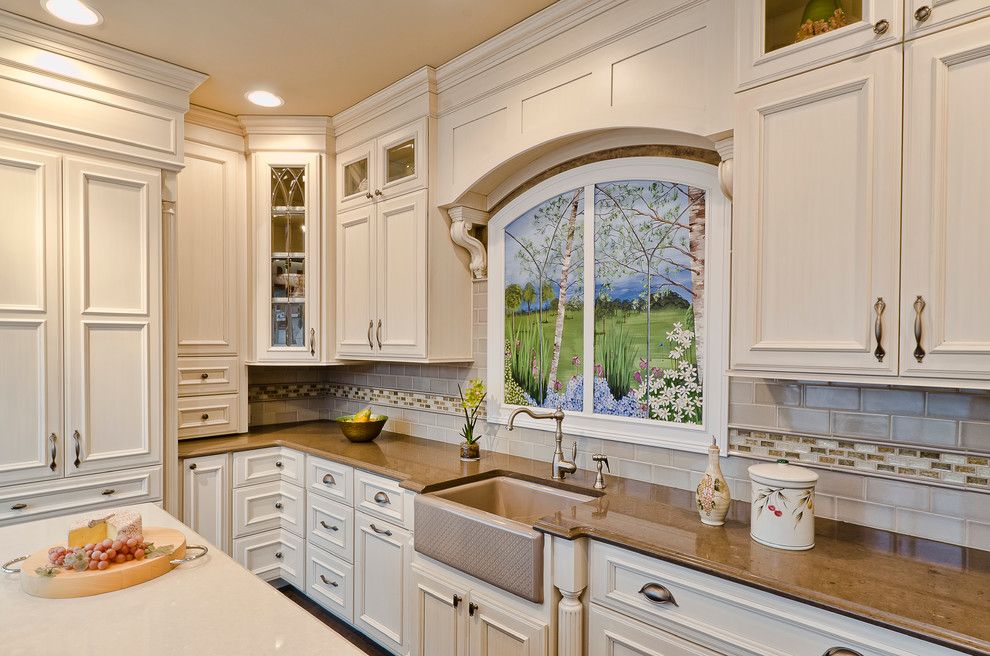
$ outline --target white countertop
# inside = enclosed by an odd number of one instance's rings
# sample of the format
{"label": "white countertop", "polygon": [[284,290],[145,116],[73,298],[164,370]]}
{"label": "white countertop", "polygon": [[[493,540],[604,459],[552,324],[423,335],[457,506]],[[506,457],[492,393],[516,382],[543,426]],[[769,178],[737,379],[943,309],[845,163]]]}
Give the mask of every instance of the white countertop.
{"label": "white countertop", "polygon": [[[175,567],[171,572],[143,584],[115,592],[75,599],[48,599],[32,597],[22,591],[18,574],[0,573],[0,652],[5,656],[105,656],[109,653],[142,655],[249,656],[265,654],[359,656],[363,653],[316,619],[169,514],[151,503],[129,507],[141,513],[144,525],[174,528],[185,532],[188,545],[207,545],[211,551],[202,559]],[[74,515],[41,520],[0,528],[0,563],[65,541],[69,524]]]}

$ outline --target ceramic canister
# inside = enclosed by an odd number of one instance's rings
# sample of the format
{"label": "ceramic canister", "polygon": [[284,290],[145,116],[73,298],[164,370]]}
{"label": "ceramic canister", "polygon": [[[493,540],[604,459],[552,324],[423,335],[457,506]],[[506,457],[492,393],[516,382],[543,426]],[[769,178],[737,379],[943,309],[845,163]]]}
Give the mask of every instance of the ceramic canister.
{"label": "ceramic canister", "polygon": [[758,542],[772,547],[789,550],[805,550],[814,547],[814,489],[819,476],[813,471],[789,464],[785,459],[777,462],[750,466],[748,469],[752,483],[751,528],[751,537]]}

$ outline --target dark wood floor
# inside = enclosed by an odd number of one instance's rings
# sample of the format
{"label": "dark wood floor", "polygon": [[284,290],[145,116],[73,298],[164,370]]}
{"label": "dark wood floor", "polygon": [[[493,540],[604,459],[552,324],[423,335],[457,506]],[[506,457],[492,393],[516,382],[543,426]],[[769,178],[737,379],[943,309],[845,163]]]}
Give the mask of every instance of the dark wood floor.
{"label": "dark wood floor", "polygon": [[368,638],[340,620],[301,593],[290,585],[286,585],[278,589],[281,593],[318,619],[370,656],[390,656],[390,654]]}

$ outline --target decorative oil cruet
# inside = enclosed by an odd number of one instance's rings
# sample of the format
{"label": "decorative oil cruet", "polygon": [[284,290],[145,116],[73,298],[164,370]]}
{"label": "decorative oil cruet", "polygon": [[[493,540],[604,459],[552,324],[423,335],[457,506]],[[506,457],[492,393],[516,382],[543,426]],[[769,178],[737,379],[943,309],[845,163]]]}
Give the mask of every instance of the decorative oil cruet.
{"label": "decorative oil cruet", "polygon": [[701,520],[705,525],[718,526],[723,525],[730,505],[731,497],[728,484],[721,471],[719,461],[720,453],[716,438],[713,436],[711,445],[708,450],[709,455],[708,462],[705,472],[696,490],[696,501]]}

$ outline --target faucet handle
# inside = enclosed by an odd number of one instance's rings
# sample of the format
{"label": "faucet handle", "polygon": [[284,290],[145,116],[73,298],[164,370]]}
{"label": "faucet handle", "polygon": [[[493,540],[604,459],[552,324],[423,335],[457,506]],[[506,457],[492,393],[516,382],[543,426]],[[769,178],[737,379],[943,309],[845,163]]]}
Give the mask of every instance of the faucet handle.
{"label": "faucet handle", "polygon": [[603,464],[606,469],[610,472],[610,469],[607,456],[603,454],[599,453],[592,456],[592,460],[596,463],[598,463],[598,468],[600,472]]}
{"label": "faucet handle", "polygon": [[576,462],[578,447],[576,440],[573,444],[572,449],[572,453],[571,462]]}

